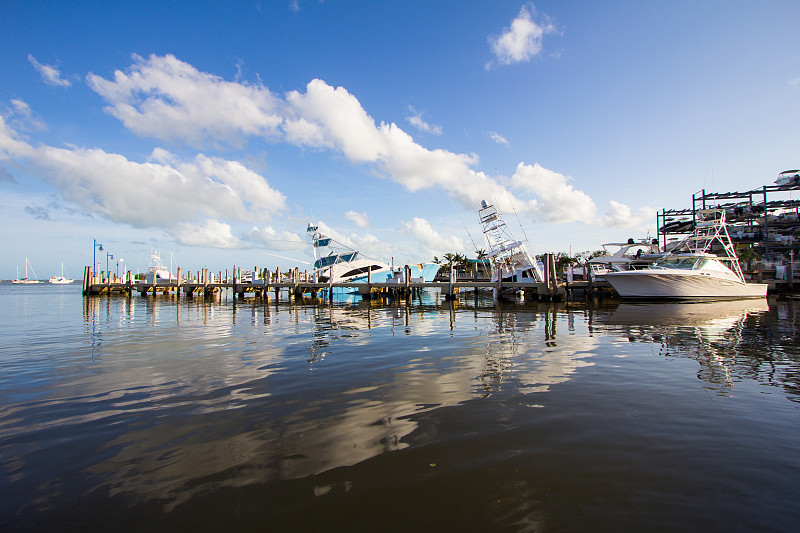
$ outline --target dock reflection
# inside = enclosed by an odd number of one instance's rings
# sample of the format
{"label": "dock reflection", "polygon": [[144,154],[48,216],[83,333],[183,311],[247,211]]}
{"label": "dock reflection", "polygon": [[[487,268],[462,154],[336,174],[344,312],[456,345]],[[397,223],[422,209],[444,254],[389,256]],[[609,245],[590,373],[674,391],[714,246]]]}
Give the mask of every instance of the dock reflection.
{"label": "dock reflection", "polygon": [[153,298],[86,298],[85,327],[102,340],[126,327],[132,336],[99,345],[95,354],[105,361],[92,386],[116,391],[100,401],[108,418],[115,419],[120,433],[105,446],[112,456],[92,467],[93,474],[105,480],[97,487],[114,495],[135,494],[137,499],[164,501],[166,511],[202,492],[258,482],[301,478],[364,461],[379,454],[408,448],[412,434],[417,443],[435,437],[420,430],[420,420],[429,412],[500,394],[523,394],[530,398],[568,380],[582,367],[590,366],[598,339],[581,335],[557,335],[565,310],[549,303],[519,308],[474,300],[465,302],[431,299],[420,301],[338,303],[244,299],[222,300]]}

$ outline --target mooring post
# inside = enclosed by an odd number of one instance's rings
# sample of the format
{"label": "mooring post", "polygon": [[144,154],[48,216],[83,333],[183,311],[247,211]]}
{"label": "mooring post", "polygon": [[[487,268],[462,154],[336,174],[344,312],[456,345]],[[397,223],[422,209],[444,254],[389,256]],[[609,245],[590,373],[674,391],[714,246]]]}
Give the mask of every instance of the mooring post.
{"label": "mooring post", "polygon": [[91,267],[85,266],[84,270],[83,281],[83,292],[84,297],[89,295],[89,288],[91,284],[90,278],[92,277]]}
{"label": "mooring post", "polygon": [[236,282],[237,278],[236,273],[236,268],[235,264],[232,268],[232,288],[233,294],[235,299],[237,292]]}
{"label": "mooring post", "polygon": [[544,273],[544,283],[545,281],[544,290],[544,294],[539,294],[539,300],[546,298],[550,293],[550,267],[549,254],[544,254],[543,259]]}
{"label": "mooring post", "polygon": [[453,266],[451,262],[450,267],[449,277],[448,298],[453,300],[454,296],[454,273],[455,271]]}

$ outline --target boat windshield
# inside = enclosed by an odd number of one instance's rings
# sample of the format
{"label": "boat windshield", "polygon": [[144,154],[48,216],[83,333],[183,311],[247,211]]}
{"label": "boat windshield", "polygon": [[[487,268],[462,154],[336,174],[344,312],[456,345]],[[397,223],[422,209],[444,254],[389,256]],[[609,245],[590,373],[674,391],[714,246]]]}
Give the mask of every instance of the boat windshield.
{"label": "boat windshield", "polygon": [[697,257],[670,257],[657,262],[653,264],[653,268],[659,268],[682,269],[689,270],[693,269],[697,261]]}

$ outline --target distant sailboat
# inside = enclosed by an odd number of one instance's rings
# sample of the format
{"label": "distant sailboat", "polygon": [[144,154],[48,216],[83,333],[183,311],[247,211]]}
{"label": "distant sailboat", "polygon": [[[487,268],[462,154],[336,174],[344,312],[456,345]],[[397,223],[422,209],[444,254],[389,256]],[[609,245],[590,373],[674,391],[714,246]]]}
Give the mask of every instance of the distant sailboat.
{"label": "distant sailboat", "polygon": [[[25,278],[19,278],[19,269],[17,266],[17,278],[11,281],[16,284],[36,284],[41,283],[36,276],[35,272],[29,262],[26,256],[25,271]],[[28,270],[29,266],[33,275],[33,279],[28,279]]]}
{"label": "distant sailboat", "polygon": [[57,276],[53,276],[49,279],[49,283],[54,284],[66,284],[73,283],[74,279],[69,278],[65,276],[64,271],[64,266],[62,261],[61,266],[61,273]]}

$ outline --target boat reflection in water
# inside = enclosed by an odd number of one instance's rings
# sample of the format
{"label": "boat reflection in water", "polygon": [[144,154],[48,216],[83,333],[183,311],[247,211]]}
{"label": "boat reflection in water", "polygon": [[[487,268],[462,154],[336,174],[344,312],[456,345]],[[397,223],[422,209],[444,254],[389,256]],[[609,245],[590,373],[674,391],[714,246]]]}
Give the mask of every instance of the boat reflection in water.
{"label": "boat reflection in water", "polygon": [[[80,298],[79,287],[54,289],[47,300],[25,286],[0,292],[0,323],[12,349],[0,347],[2,398],[0,409],[0,509],[9,530],[62,531],[152,530],[321,531],[380,530],[457,531],[643,531],[657,529],[709,531],[747,529],[794,532],[800,516],[795,500],[800,463],[793,451],[800,440],[797,407],[800,401],[800,305],[796,302],[736,301],[658,304],[503,304],[477,294],[451,301],[424,291],[421,300],[333,302],[318,299],[236,298],[228,291],[210,298]],[[63,321],[68,328],[26,327]]]}
{"label": "boat reflection in water", "polygon": [[753,326],[770,308],[767,299],[642,303],[622,303],[597,317],[597,322],[606,330],[622,335],[632,342],[641,341],[660,345],[659,355],[692,357],[703,366],[699,376],[716,390],[720,385],[723,391],[732,387],[731,366],[740,358],[763,355],[763,350],[753,354],[745,330],[748,325]]}
{"label": "boat reflection in water", "polygon": [[[188,344],[176,338],[169,364],[161,385],[153,382],[152,367],[120,362],[119,374],[98,375],[98,387],[109,387],[122,398],[107,397],[109,414],[125,409],[128,429],[114,440],[114,455],[94,467],[96,476],[109,478],[102,488],[112,495],[161,502],[166,513],[205,492],[273,481],[299,479],[359,463],[387,452],[404,449],[422,438],[420,420],[428,413],[522,388],[527,393],[547,393],[553,385],[569,381],[580,368],[590,366],[597,339],[587,336],[557,335],[557,307],[541,305],[522,311],[478,307],[470,317],[457,304],[423,294],[423,301],[414,306],[382,304],[365,300],[352,305],[265,303],[234,299],[229,308],[235,320],[228,320],[220,303],[193,302],[175,306],[151,300],[126,301],[124,313],[141,314],[160,322],[176,321],[191,324],[202,318],[202,335]],[[239,324],[266,324],[270,333],[268,344],[251,347],[233,338]],[[146,423],[163,403],[183,405],[181,416],[172,416],[169,425]],[[158,390],[154,397],[131,403],[125,390]],[[175,360],[187,356],[176,347],[197,351],[197,363],[180,365]],[[452,338],[447,344],[440,341],[448,330]],[[116,375],[125,379],[117,386],[112,385]],[[334,488],[320,485],[322,494]],[[226,372],[209,372],[209,365]],[[418,339],[404,344],[402,337]]]}

